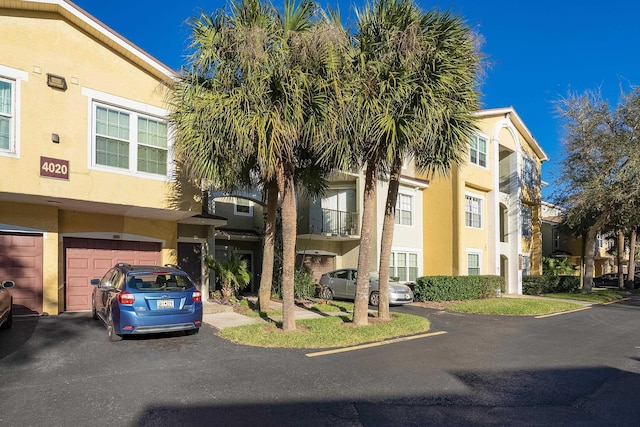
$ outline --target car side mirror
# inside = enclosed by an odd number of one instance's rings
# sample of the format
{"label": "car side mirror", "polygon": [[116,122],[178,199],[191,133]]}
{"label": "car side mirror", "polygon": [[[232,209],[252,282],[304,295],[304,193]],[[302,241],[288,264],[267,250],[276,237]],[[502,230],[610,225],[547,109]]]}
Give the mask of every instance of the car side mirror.
{"label": "car side mirror", "polygon": [[11,288],[15,286],[15,282],[13,281],[3,281],[2,283],[2,287],[5,288]]}
{"label": "car side mirror", "polygon": [[94,279],[96,278],[92,279],[91,278],[90,284],[94,286],[98,286],[100,283],[100,279]]}

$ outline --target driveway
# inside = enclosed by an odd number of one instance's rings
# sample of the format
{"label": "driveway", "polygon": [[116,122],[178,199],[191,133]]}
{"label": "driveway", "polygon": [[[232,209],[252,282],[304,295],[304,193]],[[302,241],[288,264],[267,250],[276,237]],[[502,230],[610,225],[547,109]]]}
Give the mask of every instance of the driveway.
{"label": "driveway", "polygon": [[326,356],[308,357],[310,351],[255,348],[232,344],[217,337],[213,328],[206,326],[195,336],[174,335],[107,342],[105,329],[87,313],[35,318],[17,318],[11,331],[0,331],[0,426],[59,426],[82,425],[103,426],[307,425],[364,426],[395,425],[525,425],[636,426],[640,417],[640,333],[640,301],[635,300],[542,319],[469,315],[403,306],[397,310],[430,317],[433,331],[444,331],[441,335]]}

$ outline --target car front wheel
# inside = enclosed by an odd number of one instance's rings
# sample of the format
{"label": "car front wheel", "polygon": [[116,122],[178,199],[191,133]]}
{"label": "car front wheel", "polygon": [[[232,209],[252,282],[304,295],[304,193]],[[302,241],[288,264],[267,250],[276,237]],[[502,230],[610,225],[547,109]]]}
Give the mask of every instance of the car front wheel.
{"label": "car front wheel", "polygon": [[373,306],[378,306],[379,304],[379,292],[375,291],[371,293],[369,299],[369,304]]}
{"label": "car front wheel", "polygon": [[116,333],[114,325],[111,314],[109,314],[109,316],[107,324],[107,329],[109,341],[114,342],[116,342],[122,340],[122,336]]}
{"label": "car front wheel", "polygon": [[321,289],[320,293],[320,297],[325,300],[332,300],[333,298],[333,293],[331,289],[329,287],[325,286]]}

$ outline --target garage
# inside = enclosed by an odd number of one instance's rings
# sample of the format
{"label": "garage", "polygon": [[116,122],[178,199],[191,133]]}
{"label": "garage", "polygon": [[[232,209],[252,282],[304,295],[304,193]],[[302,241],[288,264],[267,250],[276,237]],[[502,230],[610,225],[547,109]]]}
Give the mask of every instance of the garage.
{"label": "garage", "polygon": [[147,242],[95,239],[73,238],[64,238],[65,266],[65,311],[77,311],[90,310],[92,289],[90,282],[92,278],[100,278],[113,266],[118,263],[126,263],[138,265],[158,265],[161,261],[161,244],[156,242]]}
{"label": "garage", "polygon": [[335,269],[335,256],[333,255],[297,254],[296,259],[296,266],[304,265],[311,273],[315,283],[319,283],[321,275]]}
{"label": "garage", "polygon": [[0,280],[14,280],[15,286],[11,291],[13,296],[14,314],[18,315],[42,313],[43,301],[43,239],[41,234],[21,233],[8,233],[0,232]]}

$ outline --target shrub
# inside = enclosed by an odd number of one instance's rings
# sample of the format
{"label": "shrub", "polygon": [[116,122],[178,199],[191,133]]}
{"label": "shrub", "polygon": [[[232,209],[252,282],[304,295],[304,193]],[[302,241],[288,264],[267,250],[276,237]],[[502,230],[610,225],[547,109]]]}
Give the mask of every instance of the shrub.
{"label": "shrub", "polygon": [[316,292],[316,286],[314,282],[313,277],[306,269],[302,268],[303,269],[296,269],[294,275],[294,295],[296,299],[309,299],[315,296]]}
{"label": "shrub", "polygon": [[414,287],[414,295],[416,300],[423,301],[450,301],[487,298],[496,296],[499,290],[504,291],[504,279],[499,276],[428,276],[418,278]]}
{"label": "shrub", "polygon": [[523,294],[530,295],[537,295],[549,293],[555,293],[576,292],[579,288],[580,277],[576,276],[566,276],[543,275],[539,276],[523,276]]}

